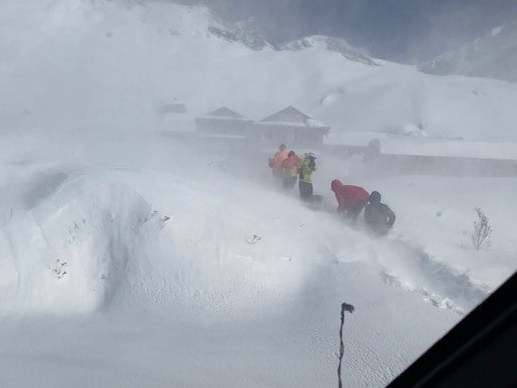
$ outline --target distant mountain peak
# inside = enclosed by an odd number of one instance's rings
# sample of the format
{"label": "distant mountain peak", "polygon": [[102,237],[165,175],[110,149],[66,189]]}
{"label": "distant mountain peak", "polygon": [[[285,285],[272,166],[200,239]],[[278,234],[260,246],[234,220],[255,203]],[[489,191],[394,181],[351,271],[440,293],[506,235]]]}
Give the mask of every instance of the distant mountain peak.
{"label": "distant mountain peak", "polygon": [[230,42],[235,42],[240,43],[251,49],[256,51],[268,48],[273,48],[273,47],[262,34],[257,27],[254,18],[250,18],[246,20],[222,26],[212,26],[208,27],[208,31],[213,35]]}

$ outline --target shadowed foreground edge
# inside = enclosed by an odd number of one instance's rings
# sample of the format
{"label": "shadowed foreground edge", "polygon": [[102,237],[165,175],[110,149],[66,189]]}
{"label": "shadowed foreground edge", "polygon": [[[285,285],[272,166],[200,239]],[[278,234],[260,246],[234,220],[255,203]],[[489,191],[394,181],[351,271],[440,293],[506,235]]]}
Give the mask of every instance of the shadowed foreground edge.
{"label": "shadowed foreground edge", "polygon": [[517,358],[517,272],[501,286],[418,359],[390,384],[387,388],[420,387],[511,387],[517,386],[517,368],[515,362]]}

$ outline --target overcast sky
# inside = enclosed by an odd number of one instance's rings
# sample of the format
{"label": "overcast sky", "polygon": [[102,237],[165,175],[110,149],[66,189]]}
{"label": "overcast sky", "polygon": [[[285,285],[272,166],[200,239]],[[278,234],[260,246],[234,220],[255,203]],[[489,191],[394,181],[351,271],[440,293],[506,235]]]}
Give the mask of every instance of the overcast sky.
{"label": "overcast sky", "polygon": [[353,44],[365,48],[375,56],[407,62],[429,59],[444,51],[456,47],[466,40],[470,40],[492,28],[509,20],[517,20],[517,0],[185,0],[193,2],[203,2],[224,16],[235,20],[253,17],[268,39],[277,42],[293,39],[304,35],[318,33],[342,37],[347,39]]}

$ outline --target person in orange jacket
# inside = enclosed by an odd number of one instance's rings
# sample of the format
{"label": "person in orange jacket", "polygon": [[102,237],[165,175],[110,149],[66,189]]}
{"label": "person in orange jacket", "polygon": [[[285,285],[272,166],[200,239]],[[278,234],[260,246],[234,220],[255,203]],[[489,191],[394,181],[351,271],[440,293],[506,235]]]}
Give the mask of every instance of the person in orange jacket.
{"label": "person in orange jacket", "polygon": [[288,157],[288,153],[287,148],[285,144],[281,144],[278,149],[273,158],[269,159],[269,166],[272,170],[273,176],[280,178],[282,177],[282,164]]}
{"label": "person in orange jacket", "polygon": [[302,160],[297,156],[295,152],[291,150],[288,154],[288,158],[282,162],[283,187],[286,189],[292,189],[296,185],[298,173],[299,168]]}

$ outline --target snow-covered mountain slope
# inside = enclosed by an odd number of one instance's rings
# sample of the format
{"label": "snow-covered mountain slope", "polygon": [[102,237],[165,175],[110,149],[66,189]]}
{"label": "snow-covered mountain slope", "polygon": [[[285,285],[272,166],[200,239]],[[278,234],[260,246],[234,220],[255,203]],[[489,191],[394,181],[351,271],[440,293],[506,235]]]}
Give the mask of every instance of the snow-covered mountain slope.
{"label": "snow-covered mountain slope", "polygon": [[225,105],[253,119],[258,119],[293,104],[320,121],[333,125],[335,138],[344,130],[397,132],[408,126],[423,127],[427,136],[463,138],[471,140],[517,140],[514,129],[517,114],[514,108],[517,92],[515,85],[460,77],[435,77],[419,73],[414,68],[371,59],[340,41],[325,37],[312,37],[287,45],[285,50],[276,50],[265,44],[255,51],[242,42],[254,41],[253,35],[226,27],[206,8],[182,6],[167,2],[58,0],[24,1],[5,0],[0,6],[0,48],[4,54],[0,67],[0,123],[3,128],[49,128],[131,130],[152,130],[159,126],[158,108],[176,98],[185,102],[190,115],[202,114]]}
{"label": "snow-covered mountain slope", "polygon": [[462,46],[458,49],[447,52],[428,62],[424,63],[419,66],[423,71],[433,74],[443,75],[452,74],[458,74],[472,76],[494,78],[513,82],[517,82],[517,22],[513,22],[493,28],[488,34]]}
{"label": "snow-covered mountain slope", "polygon": [[471,78],[452,76],[440,77],[423,74],[412,67],[386,63],[367,75],[351,79],[325,93],[319,103],[313,105],[313,114],[329,123],[336,129],[333,134],[337,139],[332,141],[341,142],[340,135],[344,135],[345,131],[364,132],[382,132],[392,135],[407,136],[423,140],[427,138],[456,139],[483,141],[493,141],[497,140],[515,142],[517,138],[514,128],[517,121],[517,113],[513,107],[517,99],[517,86],[513,84],[480,78]]}

